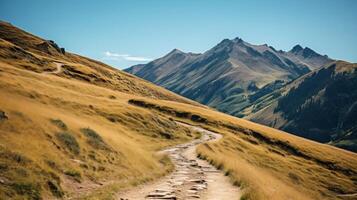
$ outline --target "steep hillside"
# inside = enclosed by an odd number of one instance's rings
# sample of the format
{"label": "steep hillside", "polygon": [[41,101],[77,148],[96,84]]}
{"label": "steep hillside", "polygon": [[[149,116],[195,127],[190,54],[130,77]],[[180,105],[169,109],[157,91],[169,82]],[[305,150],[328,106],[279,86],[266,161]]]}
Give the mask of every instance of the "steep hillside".
{"label": "steep hillside", "polygon": [[[93,60],[66,52],[53,42],[49,42],[25,32],[9,24],[1,23],[0,75],[0,199],[113,199],[118,191],[156,179],[172,171],[173,165],[166,155],[156,153],[160,149],[200,137],[199,133],[178,123],[178,121],[205,128],[223,135],[222,139],[217,142],[200,145],[198,150],[200,157],[208,160],[226,173],[235,185],[240,186],[246,199],[345,199],[357,192],[357,159],[356,154],[326,145],[310,141],[278,130],[223,114],[174,94],[162,88]],[[34,48],[39,44],[40,48]]]}
{"label": "steep hillside", "polygon": [[45,40],[17,28],[8,23],[0,21],[0,43],[1,47],[0,52],[0,57],[6,62],[22,69],[26,69],[40,73],[53,70],[55,69],[55,62],[64,64],[63,65],[61,73],[56,74],[59,76],[74,79],[100,86],[113,89],[122,92],[133,94],[139,94],[145,96],[156,98],[171,100],[199,105],[193,101],[186,99],[166,90],[160,89],[142,80],[135,78],[131,75],[116,69],[97,61],[64,51],[64,48],[60,48],[54,41],[49,40]]}
{"label": "steep hillside", "polygon": [[73,197],[86,195],[97,188],[130,186],[156,178],[172,170],[172,166],[165,156],[154,155],[155,151],[166,146],[188,141],[198,136],[196,133],[178,125],[164,116],[159,116],[128,105],[128,99],[139,96],[153,99],[170,100],[200,106],[196,103],[145,81],[96,61],[66,52],[52,41],[44,40],[21,30],[3,21],[0,25],[0,140],[0,199],[48,199],[54,197]]}
{"label": "steep hillside", "polygon": [[356,154],[333,147],[308,140],[271,128],[221,113],[192,106],[184,106],[178,103],[171,103],[168,107],[165,102],[157,102],[133,99],[129,101],[132,105],[170,115],[177,120],[203,127],[207,129],[224,135],[223,139],[218,142],[201,145],[197,150],[200,157],[209,161],[219,169],[224,170],[226,175],[230,176],[235,184],[244,188],[245,193],[242,199],[353,199],[355,194],[357,173],[356,169]]}
{"label": "steep hillside", "polygon": [[277,88],[294,79],[331,61],[327,56],[322,56],[308,48],[303,48],[299,45],[295,46],[291,51],[287,52],[274,50],[274,48],[266,45],[253,45],[246,42],[241,39],[237,38],[233,40],[226,39],[213,48],[202,54],[185,53],[176,49],[165,56],[149,63],[145,65],[134,66],[125,70],[126,71],[157,84],[184,96],[215,108],[219,110],[233,115],[240,116],[250,114],[241,111],[248,106],[254,104],[254,97],[250,97],[250,95],[256,96],[266,92],[266,86]]}
{"label": "steep hillside", "polygon": [[306,75],[288,85],[280,90],[274,92],[283,94],[270,105],[248,117],[257,122],[287,131],[303,137],[315,140],[321,142],[328,143],[357,152],[357,69],[357,64],[338,61]]}

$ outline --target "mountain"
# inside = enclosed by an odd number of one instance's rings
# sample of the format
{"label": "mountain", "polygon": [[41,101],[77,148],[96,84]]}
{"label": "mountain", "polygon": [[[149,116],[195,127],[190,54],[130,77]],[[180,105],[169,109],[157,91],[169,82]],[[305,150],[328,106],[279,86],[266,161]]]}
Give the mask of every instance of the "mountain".
{"label": "mountain", "polygon": [[[192,141],[202,136],[195,130],[181,124],[184,123],[214,131],[223,137],[218,141],[201,144],[197,150],[198,156],[214,165],[228,176],[234,185],[241,188],[244,199],[339,199],[352,198],[357,188],[357,158],[355,153],[305,139],[279,130],[221,113],[171,92],[163,88],[94,60],[67,51],[57,42],[35,36],[8,23],[0,21],[0,199],[116,199],[118,192],[124,192],[129,188],[156,180],[174,171],[174,167],[168,156],[157,152],[168,147]],[[200,55],[192,54],[185,59],[189,60]],[[272,90],[275,86],[267,86],[265,90]]]}
{"label": "mountain", "polygon": [[202,54],[185,53],[176,49],[172,51],[163,57],[155,60],[145,65],[140,65],[132,66],[124,71],[131,73],[168,89],[179,94],[227,113],[237,116],[242,116],[250,113],[241,113],[244,108],[254,103],[249,96],[256,93],[265,86],[279,87],[290,81],[295,79],[331,61],[327,56],[320,55],[309,48],[302,48],[299,44],[287,52],[275,50],[273,47],[266,45],[253,45],[238,38],[231,40],[225,39],[213,48]]}
{"label": "mountain", "polygon": [[[195,54],[189,57],[186,53],[176,50],[163,57],[145,65],[135,66],[125,70],[177,93],[215,108],[229,114],[242,117],[310,139],[330,144],[353,151],[357,151],[356,128],[357,123],[354,111],[354,106],[357,101],[354,93],[357,87],[354,86],[355,78],[354,68],[355,64],[346,63],[341,61],[334,62],[326,56],[322,56],[309,48],[296,45],[289,52],[278,51],[268,45],[252,45],[238,38],[232,40],[224,40],[214,48],[202,54]],[[341,72],[335,69],[347,69]]]}
{"label": "mountain", "polygon": [[312,70],[319,68],[319,67],[324,65],[330,61],[332,61],[325,55],[323,56],[317,53],[311,49],[307,47],[303,48],[299,45],[296,45],[288,52],[286,54],[290,59],[297,63],[304,64],[308,66]]}
{"label": "mountain", "polygon": [[274,102],[248,117],[251,119],[251,120],[293,133],[300,136],[325,143],[329,143],[339,147],[351,150],[357,152],[357,64],[340,61],[331,64],[327,65],[300,78],[277,91],[274,93],[280,93]]}

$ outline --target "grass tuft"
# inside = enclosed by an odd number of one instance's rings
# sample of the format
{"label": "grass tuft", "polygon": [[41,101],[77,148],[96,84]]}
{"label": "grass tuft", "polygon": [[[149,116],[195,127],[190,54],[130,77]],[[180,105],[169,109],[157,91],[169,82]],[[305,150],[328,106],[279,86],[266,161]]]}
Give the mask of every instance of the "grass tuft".
{"label": "grass tuft", "polygon": [[78,143],[75,137],[70,134],[66,132],[61,132],[63,133],[57,133],[56,136],[59,141],[71,152],[76,155],[78,155],[80,152],[80,148]]}
{"label": "grass tuft", "polygon": [[58,119],[50,119],[51,123],[55,125],[59,128],[64,131],[68,130],[68,127],[67,126],[62,120]]}
{"label": "grass tuft", "polygon": [[80,183],[82,179],[82,177],[80,173],[81,172],[79,172],[75,170],[67,170],[69,171],[65,171],[64,174],[69,176],[71,177],[76,181]]}
{"label": "grass tuft", "polygon": [[14,183],[10,186],[15,190],[17,194],[26,196],[27,198],[25,199],[38,200],[42,199],[41,196],[40,188],[39,186],[34,184],[35,183]]}
{"label": "grass tuft", "polygon": [[106,143],[104,141],[100,135],[95,131],[89,128],[83,128],[79,130],[87,137],[87,142],[93,147],[97,149],[106,150],[110,150],[110,149]]}
{"label": "grass tuft", "polygon": [[0,158],[4,158],[15,162],[24,165],[22,164],[26,164],[30,162],[31,162],[31,160],[24,156],[19,153],[10,151],[1,151],[0,154]]}
{"label": "grass tuft", "polygon": [[56,197],[63,197],[64,195],[64,193],[61,188],[58,184],[52,181],[48,181],[47,184],[52,194]]}

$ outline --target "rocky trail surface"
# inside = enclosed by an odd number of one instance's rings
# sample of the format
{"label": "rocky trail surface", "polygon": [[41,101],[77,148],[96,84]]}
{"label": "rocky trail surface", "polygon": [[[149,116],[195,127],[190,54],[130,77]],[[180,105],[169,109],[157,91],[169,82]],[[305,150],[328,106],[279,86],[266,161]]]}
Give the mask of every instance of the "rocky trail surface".
{"label": "rocky trail surface", "polygon": [[117,195],[117,200],[139,200],[148,199],[152,200],[165,199],[169,200],[182,199],[193,199],[216,200],[236,200],[240,199],[241,193],[240,189],[232,185],[228,177],[207,162],[198,158],[196,154],[196,146],[205,142],[218,140],[223,136],[201,128],[180,123],[182,126],[188,126],[193,129],[202,133],[202,137],[185,144],[182,144],[163,150],[162,153],[167,153],[175,166],[175,170],[170,174],[158,181],[141,185],[123,192]]}

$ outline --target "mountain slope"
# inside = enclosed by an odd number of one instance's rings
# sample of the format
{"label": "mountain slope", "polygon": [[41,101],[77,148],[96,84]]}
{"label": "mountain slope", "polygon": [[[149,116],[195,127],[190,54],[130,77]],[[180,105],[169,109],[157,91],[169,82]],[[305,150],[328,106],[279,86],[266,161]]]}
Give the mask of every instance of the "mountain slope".
{"label": "mountain slope", "polygon": [[320,55],[308,48],[303,48],[297,44],[290,52],[278,51],[273,48],[266,45],[253,45],[246,42],[241,39],[237,38],[233,40],[226,39],[210,50],[202,54],[184,53],[178,50],[174,50],[165,56],[145,65],[134,66],[125,70],[128,72],[136,75],[184,96],[210,106],[227,113],[238,116],[245,114],[241,112],[243,108],[252,104],[248,96],[256,92],[261,88],[269,84],[274,84],[276,80],[284,83],[292,80],[317,68],[326,63],[331,61],[328,57]]}
{"label": "mountain slope", "polygon": [[7,60],[3,61],[11,64],[16,63],[16,67],[30,70],[38,72],[50,71],[55,68],[54,62],[59,62],[63,64],[63,73],[58,74],[59,76],[76,79],[85,82],[113,89],[122,92],[133,94],[137,94],[157,98],[171,100],[199,105],[195,102],[181,97],[167,90],[159,89],[151,84],[149,84],[145,81],[135,78],[129,74],[115,69],[103,63],[71,53],[61,50],[55,42],[50,40],[45,40],[21,30],[5,22],[1,22],[0,31],[0,43],[1,47],[0,52],[0,57]]}
{"label": "mountain slope", "polygon": [[254,114],[248,117],[254,121],[287,131],[303,137],[326,143],[329,142],[334,145],[354,151],[357,151],[357,106],[357,64],[338,61],[306,75],[288,85],[280,90],[283,95],[270,105]]}
{"label": "mountain slope", "polygon": [[128,99],[137,97],[175,101],[200,106],[199,104],[99,62],[61,50],[55,43],[34,36],[5,22],[0,22],[0,29],[0,145],[0,199],[47,199],[85,196],[99,188],[111,186],[119,188],[145,182],[164,175],[173,169],[167,157],[153,154],[157,149],[197,138],[196,133],[178,125],[166,117],[156,115],[128,105]]}
{"label": "mountain slope", "polygon": [[[300,138],[278,130],[237,118],[218,112],[174,94],[160,87],[96,61],[66,52],[52,42],[43,44],[44,40],[23,31],[9,24],[0,23],[1,36],[0,67],[0,198],[8,199],[113,199],[118,191],[159,178],[173,170],[173,166],[167,156],[155,153],[160,149],[180,143],[190,141],[200,136],[197,132],[181,125],[177,121],[203,127],[223,135],[219,142],[203,144],[199,149],[200,157],[209,160],[228,175],[234,183],[242,188],[245,198],[256,199],[342,199],[356,191],[357,167],[356,154],[326,145]],[[33,48],[40,43],[41,49]]]}
{"label": "mountain slope", "polygon": [[[202,54],[196,54],[188,59],[184,59],[188,54],[176,50],[163,57],[145,65],[129,68],[127,71],[190,98],[232,115],[242,117],[310,139],[325,143],[329,143],[348,150],[357,151],[356,147],[355,112],[355,77],[353,69],[354,64],[339,62],[329,65],[333,61],[326,56],[320,55],[308,47],[304,48],[299,45],[294,46],[289,52],[279,51],[266,45],[252,45],[237,38],[233,40],[224,40],[214,48]],[[335,68],[341,69],[346,68],[343,72],[338,72]],[[165,65],[157,64],[161,62],[168,63]]]}

